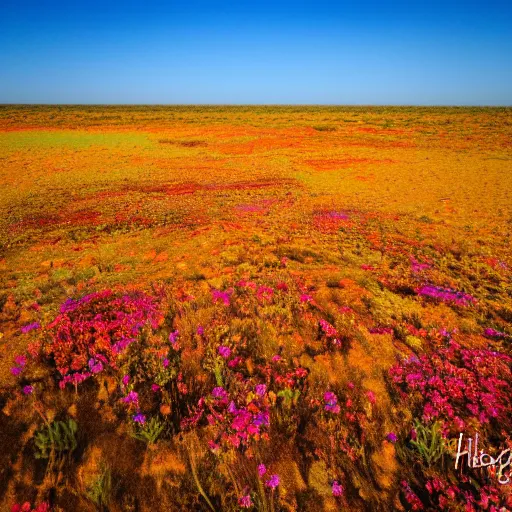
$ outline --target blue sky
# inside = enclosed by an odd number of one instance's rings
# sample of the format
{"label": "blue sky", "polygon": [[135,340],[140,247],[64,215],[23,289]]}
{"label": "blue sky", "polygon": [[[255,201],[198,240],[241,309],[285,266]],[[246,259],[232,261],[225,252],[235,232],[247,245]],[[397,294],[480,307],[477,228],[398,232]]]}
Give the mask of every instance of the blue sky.
{"label": "blue sky", "polygon": [[512,105],[512,1],[387,1],[257,1],[210,2],[197,0],[156,2],[104,1],[64,1],[0,0],[0,103],[147,103],[170,104],[393,104],[428,105]]}

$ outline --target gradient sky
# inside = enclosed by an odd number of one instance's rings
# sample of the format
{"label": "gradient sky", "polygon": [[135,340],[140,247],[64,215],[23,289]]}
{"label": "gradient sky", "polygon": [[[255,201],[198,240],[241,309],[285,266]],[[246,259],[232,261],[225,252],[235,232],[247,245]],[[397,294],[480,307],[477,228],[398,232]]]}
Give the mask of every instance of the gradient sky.
{"label": "gradient sky", "polygon": [[135,2],[114,0],[65,1],[0,0],[0,103],[110,103],[207,104],[399,104],[422,105],[512,105],[512,1],[452,1],[386,1],[271,1],[263,0],[223,2],[198,1]]}

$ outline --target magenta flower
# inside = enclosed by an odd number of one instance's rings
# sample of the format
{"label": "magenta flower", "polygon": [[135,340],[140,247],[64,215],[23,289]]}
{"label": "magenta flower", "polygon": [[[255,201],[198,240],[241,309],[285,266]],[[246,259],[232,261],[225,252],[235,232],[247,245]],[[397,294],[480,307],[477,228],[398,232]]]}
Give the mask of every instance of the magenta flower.
{"label": "magenta flower", "polygon": [[201,325],[197,327],[197,335],[202,336],[204,333],[204,329]]}
{"label": "magenta flower", "polygon": [[225,346],[219,346],[218,351],[219,355],[225,359],[229,358],[231,354],[231,350],[229,347]]}
{"label": "magenta flower", "polygon": [[367,391],[366,395],[371,404],[375,404],[376,402],[376,397],[375,393],[371,391]]}
{"label": "magenta flower", "polygon": [[235,368],[242,360],[243,359],[239,356],[236,357],[228,362],[228,367],[231,368]]}
{"label": "magenta flower", "polygon": [[340,411],[340,407],[337,402],[338,400],[336,395],[332,392],[327,391],[324,395],[324,401],[325,403],[324,408],[325,410],[333,413],[334,414],[339,414]]}
{"label": "magenta flower", "polygon": [[177,341],[177,339],[179,335],[179,331],[178,330],[174,330],[176,331],[170,333],[169,336],[169,340],[173,346]]}
{"label": "magenta flower", "polygon": [[214,398],[222,400],[224,400],[228,398],[228,394],[226,390],[222,387],[216,387],[212,390],[211,394]]}
{"label": "magenta flower", "polygon": [[338,497],[342,496],[344,491],[343,487],[342,486],[338,481],[334,481],[332,484],[332,492],[333,496]]}
{"label": "magenta flower", "polygon": [[239,506],[242,508],[249,508],[253,506],[253,503],[251,499],[250,495],[245,495],[241,497],[240,497],[238,501]]}
{"label": "magenta flower", "polygon": [[103,369],[103,365],[100,361],[96,361],[92,358],[88,361],[88,365],[90,370],[93,374],[101,372]]}
{"label": "magenta flower", "polygon": [[265,395],[266,391],[266,385],[264,384],[258,384],[257,386],[256,384],[255,390],[256,394],[261,397]]}
{"label": "magenta flower", "polygon": [[22,367],[15,366],[10,369],[12,375],[17,376],[22,372]]}
{"label": "magenta flower", "polygon": [[166,368],[169,366],[169,360],[166,358],[165,357],[162,361],[163,367]]}
{"label": "magenta flower", "polygon": [[126,376],[123,376],[122,380],[122,384],[125,386],[127,386],[129,382],[130,378],[130,376],[128,375],[124,375]]}
{"label": "magenta flower", "polygon": [[127,396],[126,396],[121,400],[125,403],[137,403],[138,401],[138,393],[134,391],[130,391]]}
{"label": "magenta flower", "polygon": [[258,467],[258,473],[261,478],[266,472],[266,466],[263,464],[259,464]]}
{"label": "magenta flower", "polygon": [[160,390],[160,386],[157,384],[152,384],[151,388],[154,393],[155,391],[155,393],[159,391]]}
{"label": "magenta flower", "polygon": [[253,421],[253,425],[257,427],[264,426],[268,426],[269,424],[269,413],[270,412],[266,411],[258,414],[254,417]]}
{"label": "magenta flower", "polygon": [[23,355],[19,355],[15,357],[15,360],[14,360],[17,365],[22,367],[25,366],[26,362],[26,357]]}
{"label": "magenta flower", "polygon": [[484,332],[484,336],[488,338],[493,338],[497,339],[502,338],[507,338],[508,336],[506,333],[502,332],[496,330],[491,328],[487,328]]}
{"label": "magenta flower", "polygon": [[417,292],[420,295],[438,299],[445,302],[451,302],[461,306],[466,306],[472,303],[476,303],[476,299],[470,295],[463,292],[453,290],[439,287],[431,285],[425,285],[418,289]]}
{"label": "magenta flower", "polygon": [[227,307],[230,303],[230,297],[233,292],[232,288],[224,292],[217,290],[213,289],[215,290],[212,290],[212,295],[214,302],[223,302]]}
{"label": "magenta flower", "polygon": [[138,412],[140,413],[135,414],[132,418],[134,422],[140,424],[140,425],[144,425],[146,421],[146,417],[142,413]]}
{"label": "magenta flower", "polygon": [[24,335],[32,330],[40,328],[41,326],[39,322],[34,322],[21,327],[21,331]]}
{"label": "magenta flower", "polygon": [[278,475],[277,474],[273,474],[265,484],[268,487],[272,489],[275,489],[280,483],[280,479]]}
{"label": "magenta flower", "polygon": [[397,440],[398,439],[395,433],[393,432],[391,432],[387,434],[386,439],[392,443],[395,443]]}
{"label": "magenta flower", "polygon": [[300,302],[302,303],[306,302],[310,302],[314,299],[313,298],[311,295],[307,294],[301,294],[300,297]]}
{"label": "magenta flower", "polygon": [[23,392],[26,396],[27,395],[32,393],[34,389],[33,386],[29,385],[27,385],[23,387]]}

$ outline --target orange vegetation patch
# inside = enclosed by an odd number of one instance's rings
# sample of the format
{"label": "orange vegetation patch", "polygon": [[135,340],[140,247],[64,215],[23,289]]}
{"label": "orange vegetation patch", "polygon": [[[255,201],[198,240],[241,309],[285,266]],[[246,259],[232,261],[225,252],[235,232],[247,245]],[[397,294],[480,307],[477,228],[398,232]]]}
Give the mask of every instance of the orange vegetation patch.
{"label": "orange vegetation patch", "polygon": [[375,176],[373,175],[358,175],[354,178],[358,181],[364,182],[373,181],[375,180]]}
{"label": "orange vegetation patch", "polygon": [[264,137],[240,143],[228,143],[219,145],[214,149],[218,152],[224,154],[249,154],[267,152],[277,149],[288,148],[297,148],[302,146],[304,137],[298,136],[286,138],[284,137]]}
{"label": "orange vegetation patch", "polygon": [[337,159],[314,159],[306,160],[305,163],[310,166],[319,171],[328,171],[351,167],[351,166],[359,164],[387,164],[394,163],[394,161],[390,159],[379,160],[367,158],[359,158],[347,157],[349,158]]}
{"label": "orange vegetation patch", "polygon": [[323,233],[330,233],[337,232],[341,226],[347,226],[352,225],[352,221],[349,219],[349,215],[347,213],[340,211],[333,211],[323,210],[315,213],[313,217],[313,225],[315,229]]}

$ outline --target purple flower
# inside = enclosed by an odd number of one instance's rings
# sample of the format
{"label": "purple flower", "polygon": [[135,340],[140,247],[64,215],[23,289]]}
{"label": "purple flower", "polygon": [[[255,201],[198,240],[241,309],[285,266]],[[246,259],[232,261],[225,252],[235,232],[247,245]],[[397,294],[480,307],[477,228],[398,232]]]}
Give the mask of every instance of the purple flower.
{"label": "purple flower", "polygon": [[27,385],[23,387],[23,392],[26,396],[27,395],[32,393],[34,389],[33,386],[29,385]]}
{"label": "purple flower", "polygon": [[39,322],[34,322],[21,327],[21,331],[24,335],[32,330],[40,328],[41,326]]}
{"label": "purple flower", "polygon": [[179,331],[178,330],[174,330],[176,331],[170,333],[169,336],[169,340],[173,346],[177,341],[177,339],[179,335]]}
{"label": "purple flower", "polygon": [[103,370],[103,366],[101,362],[99,361],[96,362],[92,357],[88,362],[88,365],[90,370],[93,374],[101,372]]}
{"label": "purple flower", "polygon": [[138,393],[134,391],[130,391],[127,396],[126,396],[121,400],[125,403],[137,403],[138,401]]}
{"label": "purple flower", "polygon": [[242,508],[249,508],[253,506],[253,504],[250,495],[245,495],[241,497],[240,497],[238,501],[239,506]]}
{"label": "purple flower", "polygon": [[434,286],[432,285],[424,285],[416,292],[420,295],[429,297],[439,299],[445,302],[452,302],[458,305],[462,306],[466,306],[472,303],[476,303],[476,299],[470,295],[463,292],[453,290]]}
{"label": "purple flower", "polygon": [[258,396],[263,397],[265,394],[267,389],[265,384],[259,384],[255,386],[255,391]]}
{"label": "purple flower", "polygon": [[130,376],[128,375],[124,375],[122,379],[122,384],[125,386],[127,386],[129,382],[130,378]]}
{"label": "purple flower", "polygon": [[233,290],[231,289],[224,292],[219,291],[220,290],[215,290],[212,290],[212,295],[214,302],[218,302],[220,301],[224,303],[227,307],[230,303],[230,297],[233,292]]}
{"label": "purple flower", "polygon": [[324,395],[324,401],[325,403],[324,408],[325,410],[333,413],[334,414],[339,414],[340,411],[340,407],[337,403],[338,400],[336,395],[332,392],[327,391]]}
{"label": "purple flower", "polygon": [[258,473],[261,478],[266,472],[266,466],[263,464],[259,464],[258,467]]}
{"label": "purple flower", "polygon": [[122,339],[113,345],[112,349],[114,353],[115,354],[119,354],[125,350],[129,344],[137,340],[134,340],[136,339],[123,337]]}
{"label": "purple flower", "polygon": [[333,496],[338,497],[342,496],[344,491],[342,486],[338,481],[334,481],[332,484],[332,492]]}
{"label": "purple flower", "polygon": [[60,306],[60,313],[65,313],[74,311],[79,305],[79,303],[73,299],[69,298]]}
{"label": "purple flower", "polygon": [[395,443],[397,440],[398,439],[395,433],[393,432],[391,432],[387,434],[386,439],[392,443]]}
{"label": "purple flower", "polygon": [[10,369],[12,375],[17,376],[22,372],[22,367],[15,366]]}
{"label": "purple flower", "polygon": [[268,426],[269,424],[269,413],[267,412],[261,412],[255,416],[253,420],[253,424],[257,427],[264,426]]}
{"label": "purple flower", "polygon": [[140,425],[144,425],[146,421],[146,417],[142,413],[138,412],[140,413],[135,414],[132,418],[134,422],[140,424]]}
{"label": "purple flower", "polygon": [[162,362],[164,368],[167,368],[169,365],[169,360],[166,358],[164,358]]}
{"label": "purple flower", "polygon": [[265,484],[268,487],[272,489],[275,489],[280,483],[280,479],[278,475],[277,474],[273,474]]}
{"label": "purple flower", "polygon": [[228,398],[228,394],[226,390],[222,387],[216,387],[212,390],[211,394],[214,398],[218,399],[223,400]]}
{"label": "purple flower", "polygon": [[197,335],[202,336],[204,333],[204,329],[201,325],[197,327]]}
{"label": "purple flower", "polygon": [[490,338],[498,338],[496,339],[503,338],[507,338],[508,336],[506,333],[502,332],[496,330],[491,328],[487,328],[484,332],[484,336]]}
{"label": "purple flower", "polygon": [[219,346],[218,351],[219,354],[225,359],[229,358],[229,357],[231,354],[231,350],[229,347],[225,346]]}

